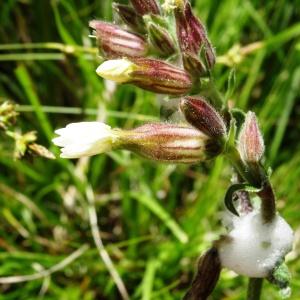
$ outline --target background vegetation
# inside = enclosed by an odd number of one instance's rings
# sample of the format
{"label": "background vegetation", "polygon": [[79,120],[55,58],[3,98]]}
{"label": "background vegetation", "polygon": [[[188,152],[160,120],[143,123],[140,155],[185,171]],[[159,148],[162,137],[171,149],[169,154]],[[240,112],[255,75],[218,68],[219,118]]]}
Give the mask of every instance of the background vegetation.
{"label": "background vegetation", "polygon": [[[161,165],[144,160],[125,151],[118,151],[87,160],[71,161],[58,159],[53,161],[38,157],[13,160],[13,141],[0,132],[0,277],[17,275],[12,281],[26,278],[25,282],[0,284],[0,299],[120,299],[117,289],[96,248],[90,226],[95,203],[102,240],[133,299],[180,299],[191,282],[197,258],[223,230],[220,221],[220,213],[223,207],[222,199],[230,180],[229,164],[221,158],[205,164],[190,166]],[[17,103],[20,114],[18,126],[23,132],[34,130],[38,132],[39,142],[57,153],[57,149],[51,144],[54,129],[75,121],[101,119],[113,126],[129,128],[148,121],[160,119],[160,104],[155,95],[127,85],[114,87],[106,84],[94,73],[99,61],[89,36],[88,21],[93,18],[112,20],[112,0],[62,0],[58,1],[18,0],[4,0],[0,6],[0,100],[9,99]],[[300,299],[299,224],[300,199],[300,108],[299,97],[300,75],[300,2],[296,0],[259,1],[255,0],[198,0],[192,2],[196,12],[207,25],[210,37],[219,55],[228,59],[237,58],[230,49],[239,44],[245,46],[257,41],[263,42],[256,49],[246,48],[246,57],[236,65],[236,86],[231,98],[232,105],[255,111],[259,117],[267,147],[266,160],[273,169],[272,182],[277,192],[279,210],[296,231],[296,247],[289,257],[288,264],[293,275],[291,299]],[[245,299],[246,279],[224,270],[212,299]],[[218,64],[214,71],[219,89],[225,93],[231,67]],[[262,299],[280,299],[276,290],[266,283]],[[18,275],[40,274],[23,278]]]}

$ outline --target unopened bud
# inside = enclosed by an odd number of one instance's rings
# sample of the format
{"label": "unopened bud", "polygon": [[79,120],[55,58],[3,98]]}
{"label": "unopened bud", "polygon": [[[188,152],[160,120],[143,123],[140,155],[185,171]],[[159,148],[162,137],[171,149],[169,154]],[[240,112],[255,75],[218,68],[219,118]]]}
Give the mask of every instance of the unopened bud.
{"label": "unopened bud", "polygon": [[216,56],[215,51],[210,41],[207,39],[204,47],[205,51],[204,50],[206,65],[208,69],[212,69],[213,67],[216,62]]}
{"label": "unopened bud", "polygon": [[185,94],[192,88],[192,82],[189,74],[185,71],[179,68],[159,60],[144,58],[133,58],[129,59],[124,59],[110,60],[103,63],[99,66],[96,72],[101,77],[121,83],[132,83],[146,90],[162,94],[181,95]]}
{"label": "unopened bud", "polygon": [[175,10],[176,25],[177,29],[177,34],[179,42],[180,47],[183,53],[191,53],[197,56],[202,48],[207,68],[211,69],[215,63],[215,55],[214,50],[209,40],[204,26],[198,18],[193,14],[191,6],[188,0],[184,5],[184,9],[182,10],[179,9]]}
{"label": "unopened bud", "polygon": [[133,151],[140,155],[149,159],[172,163],[194,163],[212,158],[220,153],[219,149],[213,146],[214,142],[207,136],[203,133],[193,128],[161,123],[155,124],[147,124],[128,132],[128,135],[122,135],[121,139],[123,140],[123,148]]}
{"label": "unopened bud", "polygon": [[264,143],[262,135],[260,131],[256,116],[254,112],[248,112],[245,119],[243,126],[239,135],[238,144],[238,149],[240,154],[243,161],[247,163],[256,163],[260,161],[264,153]]}
{"label": "unopened bud", "polygon": [[213,138],[220,139],[226,135],[226,127],[224,122],[222,118],[216,110],[207,102],[203,98],[199,97],[186,97],[181,100],[180,107],[187,121],[192,125],[209,136]]}
{"label": "unopened bud", "polygon": [[211,69],[215,63],[216,57],[214,49],[211,44],[208,38],[208,36],[205,28],[201,21],[193,14],[192,8],[189,2],[187,0],[185,7],[185,16],[188,21],[191,33],[193,35],[195,43],[199,42],[198,43],[199,47],[200,50],[202,45],[205,59],[206,60],[207,68]]}
{"label": "unopened bud", "polygon": [[131,3],[136,10],[138,14],[143,15],[151,14],[155,14],[159,15],[160,14],[160,10],[158,4],[156,0],[130,0]]}
{"label": "unopened bud", "polygon": [[154,48],[162,55],[165,56],[169,56],[175,53],[176,49],[173,41],[167,30],[160,26],[155,24],[154,23],[150,21],[151,22],[147,22],[148,31],[149,35],[149,39]]}
{"label": "unopened bud", "polygon": [[201,41],[197,40],[195,40],[193,35],[191,32],[190,25],[184,13],[184,11],[179,10],[175,10],[176,27],[177,31],[177,35],[180,48],[182,52],[188,52],[196,54],[198,54],[201,45]]}
{"label": "unopened bud", "polygon": [[105,56],[112,58],[117,57],[129,56],[127,57],[145,56],[148,50],[147,44],[143,38],[137,35],[122,29],[118,26],[100,21],[94,20],[89,23],[90,27],[95,30],[96,37],[99,43],[99,47]]}
{"label": "unopened bud", "polygon": [[184,68],[185,70],[191,74],[191,75],[196,77],[203,76],[207,71],[205,66],[200,59],[196,55],[189,53],[184,53],[183,52],[182,57]]}
{"label": "unopened bud", "polygon": [[124,23],[129,26],[132,30],[142,33],[146,33],[146,29],[142,16],[137,13],[134,8],[128,5],[124,5],[119,3],[113,3],[113,8],[117,13]]}
{"label": "unopened bud", "polygon": [[214,289],[216,285],[220,275],[221,269],[221,264],[219,256],[218,251],[214,246],[202,256],[199,261],[198,265],[198,269],[195,277],[193,281],[190,289],[183,299],[184,300],[196,300],[207,299]]}

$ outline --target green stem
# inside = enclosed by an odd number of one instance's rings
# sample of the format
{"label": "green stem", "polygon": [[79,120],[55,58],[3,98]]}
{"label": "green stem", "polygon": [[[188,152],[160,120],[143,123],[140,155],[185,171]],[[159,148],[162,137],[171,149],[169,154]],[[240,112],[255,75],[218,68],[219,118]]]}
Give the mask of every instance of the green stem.
{"label": "green stem", "polygon": [[260,178],[254,177],[252,173],[248,171],[244,164],[241,160],[238,152],[236,148],[234,147],[229,147],[226,152],[227,152],[226,155],[237,172],[244,180],[255,187],[260,187]]}
{"label": "green stem", "polygon": [[259,300],[261,295],[262,287],[263,283],[263,279],[261,278],[251,278],[249,279],[247,295],[247,300]]}
{"label": "green stem", "polygon": [[60,43],[50,42],[46,42],[48,43],[32,43],[20,44],[22,43],[14,44],[6,44],[0,45],[0,51],[5,51],[24,50],[26,49],[31,50],[35,49],[58,50],[64,53],[77,53],[82,52],[96,55],[98,53],[98,49],[94,47],[89,47],[77,45],[71,45]]}

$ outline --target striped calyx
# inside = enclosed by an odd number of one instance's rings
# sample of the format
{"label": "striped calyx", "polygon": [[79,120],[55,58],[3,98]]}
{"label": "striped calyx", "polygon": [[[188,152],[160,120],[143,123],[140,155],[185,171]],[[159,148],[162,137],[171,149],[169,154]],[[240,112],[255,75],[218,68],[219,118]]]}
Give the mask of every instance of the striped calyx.
{"label": "striped calyx", "polygon": [[152,14],[159,15],[160,13],[160,9],[158,4],[156,0],[130,0],[131,3],[133,7],[134,7],[138,14],[142,15]]}
{"label": "striped calyx", "polygon": [[124,59],[109,60],[101,64],[96,71],[98,75],[106,79],[112,80],[121,83],[132,83],[139,87],[156,93],[174,95],[183,95],[189,92],[192,87],[192,81],[189,74],[184,70],[172,65],[156,59],[140,58],[122,58]]}
{"label": "striped calyx", "polygon": [[160,60],[144,58],[136,58],[131,60],[138,66],[132,74],[133,83],[142,88],[158,93],[162,94],[179,95],[183,95],[189,92],[192,87],[192,81],[188,73],[184,70],[173,65],[164,62]]}
{"label": "striped calyx", "polygon": [[210,69],[214,66],[216,57],[214,50],[208,38],[205,27],[197,17],[193,14],[192,10],[191,5],[189,1],[185,1],[182,9],[181,7],[174,10],[175,12],[176,25],[177,31],[177,35],[181,51],[187,55],[194,55],[201,57],[204,61],[207,69]]}
{"label": "striped calyx", "polygon": [[151,44],[158,53],[163,56],[168,56],[173,55],[176,51],[176,49],[175,44],[167,30],[161,26],[149,20],[150,21],[146,22],[148,31],[149,40]]}
{"label": "striped calyx", "polygon": [[190,124],[206,134],[212,138],[217,139],[221,139],[226,136],[226,127],[224,122],[222,118],[218,112],[203,98],[198,96],[199,97],[186,97],[182,99],[180,103],[180,107],[186,119]]}
{"label": "striped calyx", "polygon": [[90,21],[89,25],[94,31],[99,45],[99,49],[105,57],[112,58],[116,58],[125,56],[128,57],[134,57],[145,56],[148,50],[148,46],[146,42],[142,37],[138,35],[125,30],[116,25],[96,20],[92,20],[94,21]]}
{"label": "striped calyx", "polygon": [[219,149],[214,148],[214,154],[211,150],[213,141],[205,134],[193,128],[170,124],[162,123],[152,123],[150,124],[146,124],[131,131],[129,131],[121,137],[123,148],[130,150],[140,155],[149,159],[172,163],[194,163],[208,159],[220,153]]}
{"label": "striped calyx", "polygon": [[141,33],[146,33],[146,29],[142,16],[138,14],[134,8],[128,5],[126,5],[118,3],[113,3],[113,8],[115,11],[119,16],[122,21],[134,31]]}
{"label": "striped calyx", "polygon": [[239,135],[238,142],[238,149],[240,154],[243,161],[247,163],[258,163],[261,159],[264,153],[265,148],[263,139],[257,120],[256,116],[254,112],[249,111],[246,115],[245,121]]}

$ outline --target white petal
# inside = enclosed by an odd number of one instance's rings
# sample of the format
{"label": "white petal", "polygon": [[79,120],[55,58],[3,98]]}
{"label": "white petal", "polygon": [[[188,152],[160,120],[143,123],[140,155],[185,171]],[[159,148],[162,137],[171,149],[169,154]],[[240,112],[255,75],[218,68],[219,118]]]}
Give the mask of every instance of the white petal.
{"label": "white petal", "polygon": [[67,139],[63,137],[57,137],[53,139],[52,138],[52,142],[57,146],[64,147],[67,143]]}
{"label": "white petal", "polygon": [[135,66],[135,64],[131,62],[127,59],[116,59],[114,60],[109,60],[104,62],[96,69],[96,73],[100,76],[106,79],[114,81],[120,83],[124,83],[130,81],[130,75],[133,70]]}
{"label": "white petal", "polygon": [[111,127],[103,123],[99,122],[80,122],[78,123],[73,123],[69,124],[64,128],[59,129],[55,131],[60,136],[53,139],[53,143],[58,146],[63,147],[62,150],[61,157],[68,158],[76,158],[84,156],[89,156],[105,152],[111,150],[113,142],[117,139],[118,135],[115,130],[111,129]]}

